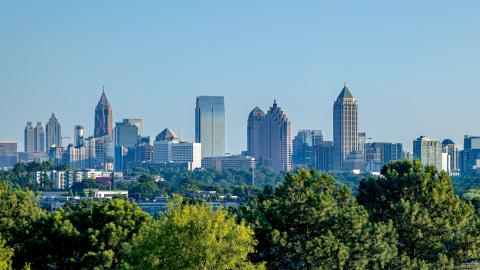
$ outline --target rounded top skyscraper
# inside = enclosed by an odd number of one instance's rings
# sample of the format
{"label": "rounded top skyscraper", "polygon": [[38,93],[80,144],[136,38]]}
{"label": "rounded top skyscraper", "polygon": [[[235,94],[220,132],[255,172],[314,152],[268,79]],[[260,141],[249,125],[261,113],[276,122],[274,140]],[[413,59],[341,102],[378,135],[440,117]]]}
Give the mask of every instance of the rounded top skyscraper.
{"label": "rounded top skyscraper", "polygon": [[357,101],[351,93],[345,81],[345,85],[334,103],[333,110],[333,133],[334,155],[334,170],[341,171],[343,170],[343,164],[349,154],[357,150],[358,146],[358,115],[359,107]]}

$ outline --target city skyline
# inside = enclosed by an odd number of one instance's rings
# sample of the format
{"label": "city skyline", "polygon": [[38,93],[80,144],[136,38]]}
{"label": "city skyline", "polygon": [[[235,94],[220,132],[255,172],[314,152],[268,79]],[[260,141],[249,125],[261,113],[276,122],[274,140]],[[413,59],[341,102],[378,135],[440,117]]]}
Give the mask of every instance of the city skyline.
{"label": "city skyline", "polygon": [[447,1],[436,1],[434,6],[426,2],[406,1],[389,5],[381,4],[374,5],[306,2],[299,4],[264,2],[245,5],[212,1],[214,3],[156,3],[129,5],[101,3],[90,4],[58,3],[54,9],[52,3],[2,3],[0,22],[5,26],[0,29],[4,42],[0,46],[0,93],[7,102],[0,107],[0,139],[18,141],[22,150],[22,131],[27,121],[46,123],[51,113],[55,113],[62,125],[62,131],[70,137],[75,124],[84,124],[86,134],[93,134],[92,109],[104,83],[110,101],[114,108],[114,121],[126,118],[142,118],[145,122],[145,134],[152,136],[168,126],[190,141],[194,139],[193,118],[194,97],[202,95],[223,95],[226,101],[226,151],[236,153],[245,149],[247,114],[255,105],[266,109],[275,98],[289,113],[293,134],[302,129],[322,129],[326,140],[332,140],[331,102],[337,97],[339,85],[346,79],[362,107],[360,129],[375,141],[401,141],[407,149],[412,150],[411,141],[423,134],[439,140],[450,138],[460,146],[465,134],[480,134],[480,128],[472,111],[480,94],[475,88],[480,56],[478,45],[480,36],[476,11],[480,6],[479,2],[465,1],[453,5]]}

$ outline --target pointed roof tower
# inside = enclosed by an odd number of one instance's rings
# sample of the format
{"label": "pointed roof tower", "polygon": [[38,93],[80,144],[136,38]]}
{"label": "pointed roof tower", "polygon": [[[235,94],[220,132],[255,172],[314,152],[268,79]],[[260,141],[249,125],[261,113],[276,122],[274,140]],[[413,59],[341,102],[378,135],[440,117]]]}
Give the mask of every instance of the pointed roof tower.
{"label": "pointed roof tower", "polygon": [[345,81],[344,87],[341,92],[337,98],[337,100],[345,99],[350,98],[354,98],[349,89],[347,85],[347,82]]}

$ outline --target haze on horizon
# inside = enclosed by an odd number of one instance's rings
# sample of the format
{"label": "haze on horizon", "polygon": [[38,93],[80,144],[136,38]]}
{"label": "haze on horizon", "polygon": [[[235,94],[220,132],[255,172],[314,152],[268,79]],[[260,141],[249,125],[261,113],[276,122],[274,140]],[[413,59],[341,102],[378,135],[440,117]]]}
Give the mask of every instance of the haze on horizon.
{"label": "haze on horizon", "polygon": [[238,153],[246,148],[246,126],[248,114],[256,105],[266,111],[275,98],[293,124],[293,137],[299,129],[322,129],[326,140],[332,140],[332,106],[346,79],[360,106],[360,129],[375,141],[403,142],[406,149],[412,149],[412,140],[421,135],[427,135],[439,140],[449,137],[462,147],[464,134],[480,135],[476,110],[480,94],[477,88],[480,69],[480,22],[478,1],[407,1],[396,2],[366,1],[346,1],[327,3],[323,1],[258,1],[249,3],[228,1],[144,1],[130,5],[114,1],[71,2],[49,1],[4,1],[0,3],[0,117],[0,140],[14,140],[19,142],[19,151],[23,151],[23,130],[27,121],[46,123],[53,112],[62,124],[63,136],[73,136],[73,125],[84,124],[87,134],[93,134],[94,109],[104,86],[113,110],[114,121],[118,122],[125,118],[144,118],[146,135],[153,137],[168,126],[186,140],[194,140],[194,117],[195,97],[201,95],[224,95],[226,105],[227,152]]}

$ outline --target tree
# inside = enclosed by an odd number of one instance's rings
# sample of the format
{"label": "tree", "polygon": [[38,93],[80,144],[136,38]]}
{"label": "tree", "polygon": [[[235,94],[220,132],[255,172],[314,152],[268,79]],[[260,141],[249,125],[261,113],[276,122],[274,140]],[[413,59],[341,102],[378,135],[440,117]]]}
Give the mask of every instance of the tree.
{"label": "tree", "polygon": [[397,254],[395,244],[396,235],[391,224],[370,223],[367,211],[356,203],[348,188],[344,186],[337,186],[332,176],[313,171],[309,171],[302,169],[296,173],[287,175],[283,184],[276,188],[267,187],[246,206],[241,209],[242,217],[252,225],[259,243],[253,258],[254,262],[266,261],[268,269],[358,269],[387,268]]}
{"label": "tree", "polygon": [[26,243],[22,256],[30,263],[33,269],[116,269],[120,266],[122,259],[125,255],[124,250],[126,245],[144,224],[151,222],[151,217],[140,209],[136,204],[132,204],[125,199],[113,199],[105,201],[97,201],[89,200],[83,201],[78,205],[70,205],[38,220],[35,224],[35,232]]}
{"label": "tree", "polygon": [[6,241],[0,236],[0,270],[8,270],[12,269],[12,265],[13,249],[7,246],[6,245]]}
{"label": "tree", "polygon": [[253,265],[246,258],[254,249],[253,231],[247,227],[243,223],[237,224],[234,217],[229,216],[225,210],[214,210],[209,206],[199,203],[191,205],[182,203],[178,200],[175,204],[171,204],[169,210],[160,216],[159,220],[151,226],[144,227],[134,240],[124,267],[126,269],[182,269],[186,270],[201,269],[221,270],[234,269],[261,269],[262,265]]}
{"label": "tree", "polygon": [[410,259],[427,263],[430,268],[451,268],[472,260],[478,260],[480,256],[480,248],[479,217],[475,214],[473,206],[455,194],[450,178],[445,172],[438,172],[434,167],[428,166],[424,168],[418,160],[412,164],[409,160],[387,164],[382,170],[381,177],[362,180],[359,187],[358,201],[367,208],[373,221],[393,223],[398,234],[397,245],[399,252]]}
{"label": "tree", "polygon": [[[0,182],[0,233],[8,245],[14,249],[15,255],[23,250],[23,244],[31,235],[35,228],[33,224],[38,218],[45,216],[45,212],[39,207],[38,198],[34,193],[28,190],[23,190],[16,188],[9,182]],[[14,264],[15,268],[21,268],[24,264],[20,256],[14,256]]]}

